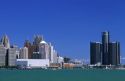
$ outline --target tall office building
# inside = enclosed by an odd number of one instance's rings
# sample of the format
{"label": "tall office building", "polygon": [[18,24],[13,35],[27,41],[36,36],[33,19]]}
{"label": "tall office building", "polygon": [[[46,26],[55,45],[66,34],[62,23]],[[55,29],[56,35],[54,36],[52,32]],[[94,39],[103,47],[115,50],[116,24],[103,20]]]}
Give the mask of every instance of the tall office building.
{"label": "tall office building", "polygon": [[54,61],[54,57],[53,59],[54,53],[54,47],[50,44],[52,43],[49,44],[50,48],[50,62],[53,63]]}
{"label": "tall office building", "polygon": [[101,43],[99,42],[91,42],[90,45],[90,60],[91,58],[90,64],[94,65],[93,64],[101,63]]}
{"label": "tall office building", "polygon": [[57,52],[51,44],[52,43],[49,44],[50,48],[50,62],[53,63],[57,63],[58,59],[58,55]]}
{"label": "tall office building", "polygon": [[6,64],[6,56],[7,50],[6,52],[7,49],[2,45],[0,45],[0,66],[5,66]]}
{"label": "tall office building", "polygon": [[109,64],[112,65],[119,65],[120,63],[120,43],[118,42],[113,42],[109,43]]}
{"label": "tall office building", "polygon": [[22,59],[28,59],[28,48],[26,47],[24,47],[20,49],[20,53],[19,58]]}
{"label": "tall office building", "polygon": [[32,57],[32,55],[33,51],[32,46],[29,40],[25,40],[24,44],[25,45],[23,46],[28,48],[28,59],[31,59]]}
{"label": "tall office building", "polygon": [[5,46],[3,47],[10,48],[10,44],[9,39],[7,35],[6,35],[4,36],[3,36],[1,40],[1,44]]}
{"label": "tall office building", "polygon": [[43,39],[43,37],[39,35],[36,35],[34,38],[33,44],[32,44],[27,40],[25,41],[24,46],[28,48],[28,58],[31,59],[40,59],[41,55],[40,57],[39,50],[39,45],[40,43]]}
{"label": "tall office building", "polygon": [[16,57],[18,60],[20,52],[20,48],[16,45],[11,45],[10,49],[11,48],[15,48],[16,50]]}
{"label": "tall office building", "polygon": [[[97,60],[100,58],[101,60],[101,64],[104,65],[119,65],[120,63],[120,43],[118,42],[110,42],[110,39],[109,32],[102,32],[102,44],[96,43],[89,43],[91,44],[90,47],[90,56],[91,54],[90,59],[91,64],[95,64]],[[101,53],[101,57],[99,56],[97,55],[100,54],[100,51]],[[98,58],[96,57],[98,56]],[[101,51],[100,50],[101,48]]]}
{"label": "tall office building", "polygon": [[41,59],[49,59],[50,57],[50,50],[49,46],[45,41],[41,41],[39,47],[39,52],[41,56]]}
{"label": "tall office building", "polygon": [[53,57],[53,63],[58,63],[58,54],[56,50],[54,50]]}
{"label": "tall office building", "polygon": [[7,66],[16,66],[16,48],[9,48],[8,51],[7,55],[8,57],[8,61]]}
{"label": "tall office building", "polygon": [[109,65],[109,51],[108,46],[110,41],[109,36],[109,32],[102,32],[102,64],[105,65]]}

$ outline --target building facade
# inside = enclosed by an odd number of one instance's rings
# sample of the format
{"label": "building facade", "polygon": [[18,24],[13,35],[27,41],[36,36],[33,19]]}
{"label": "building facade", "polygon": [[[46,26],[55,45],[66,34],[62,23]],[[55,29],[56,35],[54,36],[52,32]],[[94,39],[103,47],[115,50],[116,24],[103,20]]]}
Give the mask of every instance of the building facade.
{"label": "building facade", "polygon": [[48,44],[44,41],[41,41],[39,47],[39,52],[41,56],[41,59],[49,59],[50,57],[50,48]]}
{"label": "building facade", "polygon": [[102,32],[102,64],[105,65],[109,65],[109,48],[108,50],[109,46],[108,47],[110,40],[109,38],[111,38],[109,36],[109,32]]}
{"label": "building facade", "polygon": [[90,63],[93,64],[98,63],[96,62],[100,61],[102,65],[119,65],[120,63],[120,43],[118,42],[110,42],[110,37],[109,32],[102,32],[102,43],[90,43]]}
{"label": "building facade", "polygon": [[8,55],[7,53],[8,59],[8,65],[6,66],[16,66],[16,48],[9,48],[8,51]]}
{"label": "building facade", "polygon": [[50,66],[49,59],[17,59],[16,64],[18,66],[26,68],[46,68]]}
{"label": "building facade", "polygon": [[29,48],[25,47],[20,49],[20,53],[19,58],[22,59],[28,59],[28,49]]}
{"label": "building facade", "polygon": [[91,62],[89,63],[94,64],[101,63],[101,56],[102,58],[101,53],[101,43],[99,42],[91,42],[90,45],[90,56]]}
{"label": "building facade", "polygon": [[2,45],[0,45],[0,66],[6,66],[6,58],[7,50],[6,52],[7,49]]}
{"label": "building facade", "polygon": [[118,42],[113,42],[109,43],[109,64],[112,65],[119,65],[120,63],[120,43]]}

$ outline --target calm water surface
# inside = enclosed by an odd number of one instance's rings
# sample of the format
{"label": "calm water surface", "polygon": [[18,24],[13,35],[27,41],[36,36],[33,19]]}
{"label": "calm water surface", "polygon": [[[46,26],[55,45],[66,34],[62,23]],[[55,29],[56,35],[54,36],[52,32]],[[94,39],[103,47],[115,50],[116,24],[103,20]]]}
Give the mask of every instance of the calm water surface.
{"label": "calm water surface", "polygon": [[125,81],[125,70],[85,70],[81,69],[69,70],[53,70],[55,71],[51,70],[11,70],[3,69],[5,70],[0,70],[0,81]]}

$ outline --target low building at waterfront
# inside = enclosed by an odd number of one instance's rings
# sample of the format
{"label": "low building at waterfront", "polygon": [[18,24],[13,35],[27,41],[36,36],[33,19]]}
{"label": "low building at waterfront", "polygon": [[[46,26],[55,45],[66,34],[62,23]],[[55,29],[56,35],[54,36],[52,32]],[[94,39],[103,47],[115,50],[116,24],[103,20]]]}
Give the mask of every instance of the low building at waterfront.
{"label": "low building at waterfront", "polygon": [[18,66],[28,68],[28,67],[33,68],[46,68],[50,66],[50,64],[49,59],[17,59],[16,64]]}

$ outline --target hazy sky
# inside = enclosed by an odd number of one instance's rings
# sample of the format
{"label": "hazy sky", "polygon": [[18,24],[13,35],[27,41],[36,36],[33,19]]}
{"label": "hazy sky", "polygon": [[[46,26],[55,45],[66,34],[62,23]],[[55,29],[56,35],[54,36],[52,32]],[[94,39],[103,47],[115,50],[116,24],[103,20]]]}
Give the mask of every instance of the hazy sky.
{"label": "hazy sky", "polygon": [[52,42],[58,52],[63,56],[67,56],[73,58],[81,58],[89,59],[89,45],[90,41],[101,41],[101,32],[104,31],[110,31],[111,39],[113,41],[120,41],[121,43],[121,56],[125,58],[125,1],[123,0],[0,0],[0,37],[2,37],[2,35],[6,34],[9,36],[11,44],[15,44],[19,46],[20,47],[22,47],[25,39],[28,39],[32,41],[33,39],[34,34],[39,34],[43,35],[45,40],[48,42]]}

